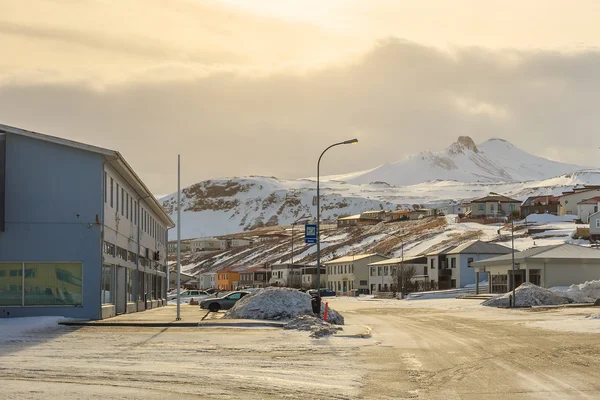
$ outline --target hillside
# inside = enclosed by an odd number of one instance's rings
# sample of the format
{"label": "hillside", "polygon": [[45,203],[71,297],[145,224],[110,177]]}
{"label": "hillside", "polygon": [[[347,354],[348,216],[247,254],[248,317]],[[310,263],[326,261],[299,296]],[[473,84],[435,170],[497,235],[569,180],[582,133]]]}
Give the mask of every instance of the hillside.
{"label": "hillside", "polygon": [[436,180],[454,180],[462,182],[507,182],[541,180],[587,168],[586,167],[558,162],[535,156],[521,150],[503,139],[493,138],[478,145],[468,136],[460,136],[457,141],[441,152],[422,152],[395,163],[382,165],[371,170],[345,175],[340,175],[327,178],[345,181],[356,184],[367,184],[373,182],[385,182],[391,185],[409,185]]}

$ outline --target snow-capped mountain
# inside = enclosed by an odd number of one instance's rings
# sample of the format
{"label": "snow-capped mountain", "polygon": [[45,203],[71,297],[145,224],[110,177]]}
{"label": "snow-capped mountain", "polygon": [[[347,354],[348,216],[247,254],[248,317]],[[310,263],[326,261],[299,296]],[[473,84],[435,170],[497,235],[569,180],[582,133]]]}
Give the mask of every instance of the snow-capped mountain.
{"label": "snow-capped mountain", "polygon": [[[493,191],[521,200],[534,195],[557,195],[578,185],[600,184],[600,171],[553,161],[531,155],[500,139],[491,139],[477,146],[469,137],[461,137],[443,152],[425,152],[394,164],[382,166],[368,171],[323,178],[321,186],[322,219],[329,219],[379,209],[411,208],[416,205],[436,207],[450,203],[484,196]],[[243,178],[208,180],[190,186],[182,190],[182,238],[236,233],[258,227],[290,224],[303,215],[316,216],[316,207],[312,204],[317,191],[314,179],[288,180],[251,176]],[[176,193],[161,198],[162,204],[175,220]],[[177,232],[171,229],[171,236]]]}
{"label": "snow-capped mountain", "polygon": [[331,176],[324,179],[342,180],[349,183],[362,184],[377,182],[385,182],[391,185],[410,185],[435,180],[454,180],[462,182],[507,182],[541,180],[588,168],[581,166],[562,163],[535,156],[521,150],[503,139],[492,138],[478,145],[468,136],[460,136],[457,141],[441,152],[422,152],[391,164],[385,164],[371,170],[345,175]]}

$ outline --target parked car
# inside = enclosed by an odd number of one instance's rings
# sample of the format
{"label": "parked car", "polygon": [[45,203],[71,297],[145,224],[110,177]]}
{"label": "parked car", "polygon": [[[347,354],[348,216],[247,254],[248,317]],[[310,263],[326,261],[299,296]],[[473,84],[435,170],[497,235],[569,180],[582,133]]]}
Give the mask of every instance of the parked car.
{"label": "parked car", "polygon": [[[322,288],[324,289],[320,289],[320,293],[321,297],[336,296],[336,292],[333,291],[328,289]],[[312,296],[315,297],[317,296],[317,291],[316,289],[312,289],[307,291],[307,293]]]}
{"label": "parked car", "polygon": [[[196,290],[183,290],[180,294],[181,299],[186,298],[202,299],[210,296],[210,294],[204,291]],[[177,293],[175,292],[174,294],[170,294],[167,298],[167,300],[176,300],[177,298]]]}
{"label": "parked car", "polygon": [[206,299],[200,302],[200,309],[207,309],[212,312],[216,312],[220,310],[227,310],[233,307],[238,300],[247,295],[251,293],[247,291],[236,291],[220,297],[208,299]]}

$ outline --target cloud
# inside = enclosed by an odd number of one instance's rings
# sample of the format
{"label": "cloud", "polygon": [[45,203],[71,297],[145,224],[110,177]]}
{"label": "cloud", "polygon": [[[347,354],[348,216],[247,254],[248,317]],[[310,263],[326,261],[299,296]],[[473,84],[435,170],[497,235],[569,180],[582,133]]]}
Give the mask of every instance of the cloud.
{"label": "cloud", "polygon": [[27,83],[7,80],[0,87],[0,122],[120,150],[157,194],[175,191],[176,153],[182,153],[184,185],[210,178],[256,174],[283,177],[314,176],[318,154],[330,143],[357,136],[360,145],[333,149],[322,161],[322,174],[335,174],[370,168],[386,162],[392,162],[419,151],[444,149],[460,135],[470,135],[477,143],[492,137],[504,138],[526,151],[541,155],[551,154],[561,161],[593,166],[597,158],[599,115],[596,110],[600,85],[595,73],[600,66],[600,53],[593,51],[566,54],[554,51],[492,50],[477,48],[456,48],[444,51],[395,38],[387,38],[376,43],[371,50],[349,61],[306,70],[282,69],[255,70],[181,63],[146,69],[134,76],[124,76],[120,82],[96,87],[92,80]]}

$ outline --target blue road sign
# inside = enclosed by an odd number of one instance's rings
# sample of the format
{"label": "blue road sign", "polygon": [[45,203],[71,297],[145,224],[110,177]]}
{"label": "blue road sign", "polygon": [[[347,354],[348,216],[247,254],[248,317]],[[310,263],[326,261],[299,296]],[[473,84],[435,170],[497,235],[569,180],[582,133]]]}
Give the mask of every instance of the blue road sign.
{"label": "blue road sign", "polygon": [[317,225],[315,224],[309,224],[305,225],[305,243],[308,244],[316,244],[317,242],[317,236],[318,232]]}

